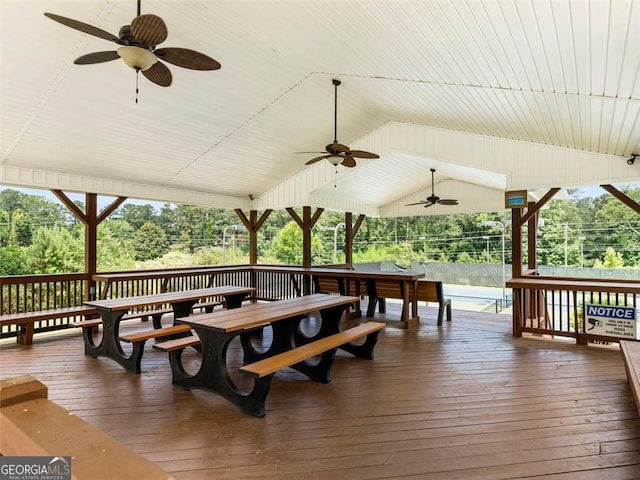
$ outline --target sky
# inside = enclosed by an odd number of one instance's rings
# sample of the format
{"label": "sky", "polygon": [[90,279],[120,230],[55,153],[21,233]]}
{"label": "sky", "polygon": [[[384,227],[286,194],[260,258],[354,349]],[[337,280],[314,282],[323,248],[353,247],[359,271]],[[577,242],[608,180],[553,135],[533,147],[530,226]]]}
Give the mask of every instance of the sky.
{"label": "sky", "polygon": [[[40,189],[31,189],[4,185],[0,185],[0,191],[7,189],[13,189],[26,194],[42,196],[52,201],[59,203],[59,201],[50,190]],[[576,198],[595,197],[608,193],[598,186],[579,188]],[[141,200],[129,198],[125,203],[131,203],[139,205],[151,204],[158,213],[166,202],[162,202],[146,200]],[[113,197],[98,195],[98,209],[100,210],[110,204],[117,197]],[[85,194],[69,192],[65,192],[71,200],[85,202]],[[640,185],[629,185],[633,187],[640,187]]]}
{"label": "sky", "polygon": [[[43,189],[34,189],[11,186],[4,185],[0,185],[0,191],[7,189],[13,189],[25,194],[32,195],[42,196],[51,201],[58,203],[60,203],[56,196],[49,190]],[[158,213],[166,202],[161,202],[146,200],[141,200],[130,198],[125,203],[141,205],[151,204]],[[113,202],[117,197],[98,195],[98,210],[100,210]],[[64,192],[72,201],[78,201],[85,202],[85,195],[80,193],[70,192]]]}

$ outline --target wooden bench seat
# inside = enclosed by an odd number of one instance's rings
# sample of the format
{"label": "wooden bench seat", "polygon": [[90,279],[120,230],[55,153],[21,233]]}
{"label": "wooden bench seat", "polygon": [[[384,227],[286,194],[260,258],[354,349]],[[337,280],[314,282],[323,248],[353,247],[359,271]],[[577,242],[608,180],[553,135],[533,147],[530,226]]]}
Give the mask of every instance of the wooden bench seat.
{"label": "wooden bench seat", "polygon": [[[337,348],[345,344],[353,342],[361,338],[374,333],[376,334],[386,326],[383,322],[367,322],[337,333],[273,356],[239,368],[242,373],[250,375],[256,378],[263,378],[285,368],[295,366],[309,359],[327,352],[331,352],[332,359]],[[327,370],[326,375],[321,377],[320,381],[326,383],[330,381],[329,370]],[[373,358],[372,351],[370,359]]]}
{"label": "wooden bench seat", "polygon": [[122,318],[122,320],[139,319],[143,321],[148,321],[149,317],[151,317],[154,328],[159,329],[163,327],[161,322],[162,318],[165,314],[170,314],[174,311],[170,308],[157,308],[155,309],[143,310],[130,312],[126,313]]}
{"label": "wooden bench seat", "polygon": [[153,345],[154,349],[163,351],[167,352],[171,352],[176,350],[180,350],[189,347],[196,347],[200,345],[200,341],[198,337],[194,335],[188,336],[169,340],[165,340],[157,343]]}
{"label": "wooden bench seat", "polygon": [[640,416],[640,342],[634,341],[620,340],[620,349],[622,354],[627,376],[635,401],[639,416]]}
{"label": "wooden bench seat", "polygon": [[17,342],[24,345],[28,345],[33,344],[34,322],[62,318],[70,318],[80,316],[97,315],[97,311],[93,307],[85,306],[73,306],[71,307],[65,307],[28,312],[24,312],[0,315],[0,327],[11,325],[16,325],[20,327],[20,332],[16,338]]}
{"label": "wooden bench seat", "polygon": [[[380,322],[368,322],[335,334],[334,334],[267,358],[245,365],[239,369],[242,373],[253,377],[255,382],[252,390],[246,397],[251,403],[250,413],[258,417],[264,416],[266,399],[270,389],[271,381],[276,372],[285,368],[290,367],[302,373],[312,380],[327,384],[330,380],[330,372],[337,348],[341,347],[360,358],[373,359],[373,348],[377,341],[378,334],[386,325]],[[351,345],[350,343],[358,340],[367,337],[363,345]],[[321,356],[319,362],[311,364],[306,361],[316,356]]]}
{"label": "wooden bench seat", "polygon": [[151,339],[167,337],[173,335],[186,333],[191,331],[191,329],[188,325],[182,324],[178,324],[169,327],[165,327],[158,329],[151,329],[143,331],[125,335],[119,337],[120,340],[129,343],[143,343],[147,340]]}
{"label": "wooden bench seat", "polygon": [[71,477],[78,480],[88,480],[114,478],[125,480],[166,480],[172,478],[164,470],[131,450],[62,407],[47,399],[48,388],[30,375],[0,380],[0,454],[4,456],[59,457],[63,465],[68,465],[66,459],[60,455],[71,457]]}
{"label": "wooden bench seat", "polygon": [[159,329],[152,329],[125,335],[119,337],[119,340],[133,344],[133,349],[130,357],[133,367],[134,373],[141,373],[141,362],[144,350],[145,340],[161,338],[177,338],[185,336],[191,336],[191,328],[187,325],[183,324],[179,324],[168,327],[164,327]]}

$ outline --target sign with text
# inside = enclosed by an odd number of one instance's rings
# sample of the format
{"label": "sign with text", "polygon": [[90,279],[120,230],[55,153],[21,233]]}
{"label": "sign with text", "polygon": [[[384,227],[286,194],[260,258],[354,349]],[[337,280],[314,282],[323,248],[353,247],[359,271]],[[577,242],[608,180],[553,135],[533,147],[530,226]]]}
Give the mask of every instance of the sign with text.
{"label": "sign with text", "polygon": [[636,327],[637,313],[634,307],[586,304],[585,309],[585,332],[590,334],[636,339]]}
{"label": "sign with text", "polygon": [[60,457],[42,456],[0,456],[0,480],[72,480],[71,467],[71,456]]}

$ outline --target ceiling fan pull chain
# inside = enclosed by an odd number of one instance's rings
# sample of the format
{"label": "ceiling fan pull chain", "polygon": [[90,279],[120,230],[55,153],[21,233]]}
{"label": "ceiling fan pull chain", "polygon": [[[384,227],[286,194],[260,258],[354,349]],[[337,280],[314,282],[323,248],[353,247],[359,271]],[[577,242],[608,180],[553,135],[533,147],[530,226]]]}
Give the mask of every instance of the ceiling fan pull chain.
{"label": "ceiling fan pull chain", "polygon": [[138,96],[139,90],[138,86],[139,72],[141,70],[137,69],[136,70],[136,86],[135,93],[136,91],[135,101],[136,105],[138,102]]}

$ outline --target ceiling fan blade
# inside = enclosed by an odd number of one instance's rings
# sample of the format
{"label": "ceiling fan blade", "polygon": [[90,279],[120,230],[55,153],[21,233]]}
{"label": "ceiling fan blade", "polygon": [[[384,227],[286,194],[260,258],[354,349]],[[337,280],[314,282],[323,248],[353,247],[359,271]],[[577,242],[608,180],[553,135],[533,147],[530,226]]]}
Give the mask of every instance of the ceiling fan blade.
{"label": "ceiling fan blade", "polygon": [[440,199],[438,202],[439,204],[444,205],[458,205],[458,201],[453,199]]}
{"label": "ceiling fan blade", "polygon": [[106,31],[91,25],[72,19],[47,12],[43,14],[51,19],[69,27],[94,36],[122,45],[124,44],[118,37]]}
{"label": "ceiling fan blade", "polygon": [[147,79],[156,84],[163,87],[167,87],[171,85],[172,81],[172,76],[170,70],[165,65],[160,62],[156,62],[153,66],[146,70],[142,71],[143,74]]}
{"label": "ceiling fan blade", "polygon": [[193,50],[182,48],[162,48],[154,51],[155,54],[161,59],[167,62],[180,67],[195,70],[216,70],[221,68],[221,64],[215,60],[204,54]]}
{"label": "ceiling fan blade", "polygon": [[133,19],[131,23],[131,32],[136,41],[145,43],[147,46],[152,47],[157,45],[165,41],[168,35],[168,30],[164,21],[158,16],[151,14],[144,14]]}
{"label": "ceiling fan blade", "polygon": [[294,154],[326,154],[326,152],[314,151],[307,151],[303,152],[294,152]]}
{"label": "ceiling fan blade", "polygon": [[99,52],[95,52],[91,53],[81,56],[74,60],[74,64],[83,65],[101,63],[110,61],[115,60],[120,58],[116,51],[103,51]]}
{"label": "ceiling fan blade", "polygon": [[352,156],[357,158],[361,158],[374,159],[381,158],[377,154],[369,152],[357,150],[352,150],[348,153]]}
{"label": "ceiling fan blade", "polygon": [[410,206],[421,205],[426,203],[430,203],[428,202],[422,201],[418,201],[418,202],[407,204],[404,205],[406,206]]}
{"label": "ceiling fan blade", "polygon": [[316,157],[306,162],[305,165],[310,165],[330,157],[332,155],[321,155],[323,156]]}
{"label": "ceiling fan blade", "polygon": [[342,162],[341,163],[343,166],[351,168],[356,166],[356,162],[354,158],[351,156],[346,156]]}
{"label": "ceiling fan blade", "polygon": [[425,208],[435,205],[433,204],[435,203],[429,202],[425,204],[424,207]]}

